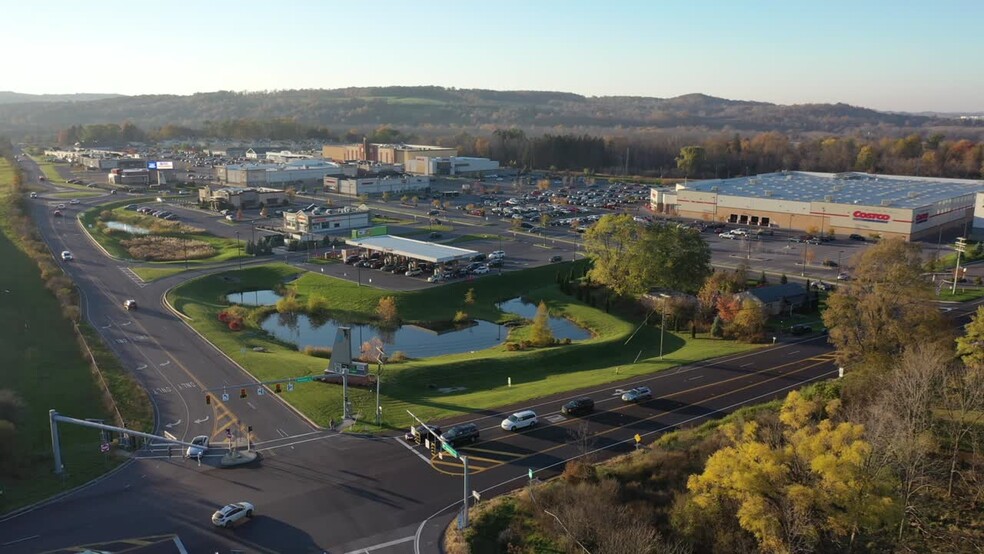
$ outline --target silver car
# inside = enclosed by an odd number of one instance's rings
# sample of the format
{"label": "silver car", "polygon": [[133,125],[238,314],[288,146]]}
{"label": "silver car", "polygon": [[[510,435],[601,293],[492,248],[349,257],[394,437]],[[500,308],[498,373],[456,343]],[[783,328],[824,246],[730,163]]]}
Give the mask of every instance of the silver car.
{"label": "silver car", "polygon": [[218,510],[212,516],[212,523],[217,526],[222,527],[229,527],[239,520],[246,518],[251,518],[255,507],[247,501],[229,504]]}
{"label": "silver car", "polygon": [[209,445],[209,437],[206,435],[200,435],[193,438],[191,443],[196,446],[190,446],[187,448],[185,456],[188,458],[198,458],[202,456],[207,452]]}
{"label": "silver car", "polygon": [[652,399],[652,392],[650,388],[646,387],[637,387],[624,392],[621,397],[622,400],[626,402],[639,402],[643,400],[647,400]]}

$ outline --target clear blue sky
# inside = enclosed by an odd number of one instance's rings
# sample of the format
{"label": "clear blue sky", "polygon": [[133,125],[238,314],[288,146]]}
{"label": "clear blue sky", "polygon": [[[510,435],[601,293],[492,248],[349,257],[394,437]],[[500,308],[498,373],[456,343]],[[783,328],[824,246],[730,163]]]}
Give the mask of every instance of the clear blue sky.
{"label": "clear blue sky", "polygon": [[435,85],[463,88],[569,91],[590,96],[621,95],[668,97],[697,92],[727,98],[782,103],[841,102],[883,110],[984,112],[984,0],[885,1],[613,0],[428,0],[406,1],[376,0],[239,0],[103,1],[49,0],[4,4],[1,42],[7,55],[0,89],[28,93],[111,92],[125,94],[184,94],[222,90],[244,91],[391,85]]}

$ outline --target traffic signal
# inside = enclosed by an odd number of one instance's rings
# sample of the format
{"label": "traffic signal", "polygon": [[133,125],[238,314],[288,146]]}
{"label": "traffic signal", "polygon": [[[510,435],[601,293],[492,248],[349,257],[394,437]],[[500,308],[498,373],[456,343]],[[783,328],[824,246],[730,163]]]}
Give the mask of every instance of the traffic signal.
{"label": "traffic signal", "polygon": [[240,398],[244,399],[247,398],[247,393],[245,388],[242,388],[240,392]]}
{"label": "traffic signal", "polygon": [[208,405],[212,404],[211,403],[211,396],[208,394],[206,394],[205,397],[205,403]]}
{"label": "traffic signal", "polygon": [[281,383],[278,383],[276,384],[275,385],[275,392],[278,394],[282,393]]}
{"label": "traffic signal", "polygon": [[431,440],[430,442],[429,440],[431,454],[435,456],[438,452],[438,442],[435,440]]}
{"label": "traffic signal", "polygon": [[253,430],[253,428],[250,424],[247,428],[247,429],[250,434]]}

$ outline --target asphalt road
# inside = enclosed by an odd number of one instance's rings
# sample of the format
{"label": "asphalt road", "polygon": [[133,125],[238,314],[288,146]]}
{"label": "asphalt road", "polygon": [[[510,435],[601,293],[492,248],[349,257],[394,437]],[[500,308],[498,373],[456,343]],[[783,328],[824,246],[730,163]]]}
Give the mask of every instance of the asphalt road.
{"label": "asphalt road", "polygon": [[[144,285],[128,269],[128,264],[106,258],[82,231],[71,205],[63,218],[49,218],[48,200],[38,199],[32,204],[42,233],[53,251],[72,250],[76,261],[61,262],[82,291],[85,314],[114,350],[152,394],[160,433],[167,430],[183,440],[204,433],[221,442],[227,429],[252,424],[254,445],[262,459],[255,465],[231,469],[215,467],[223,448],[212,449],[201,465],[157,445],[141,450],[122,469],[61,499],[15,517],[0,520],[0,552],[42,552],[82,545],[101,545],[101,550],[120,551],[110,541],[146,541],[148,536],[176,538],[188,552],[372,552],[376,553],[435,552],[440,531],[460,505],[463,493],[460,461],[433,458],[429,451],[395,437],[368,438],[314,429],[271,393],[205,405],[202,390],[237,386],[252,380],[242,369],[208,344],[161,303],[165,289],[206,269]],[[660,432],[725,414],[744,404],[778,397],[803,384],[835,375],[830,349],[822,337],[783,343],[757,352],[679,368],[641,379],[541,399],[531,404],[475,413],[470,419],[481,426],[482,441],[459,450],[471,460],[471,488],[486,498],[525,484],[530,468],[540,480],[558,474],[566,461],[589,450],[597,460],[632,449],[637,432],[648,442]],[[208,518],[219,505],[244,499],[256,504],[256,518],[233,529],[214,529]],[[535,429],[509,434],[497,427],[503,417],[519,408],[535,408],[542,422]],[[596,413],[580,418],[564,418],[558,411],[567,398],[589,394],[597,401]],[[656,398],[637,405],[620,402],[620,390],[641,384],[651,386]],[[540,247],[521,242],[509,257],[538,264]],[[571,432],[584,424],[592,437],[587,445]],[[120,306],[125,298],[135,298],[141,307],[129,313]],[[65,415],[85,418],[68,406],[52,406]],[[101,201],[90,198],[77,208]],[[66,470],[71,471],[72,459],[65,459]]]}

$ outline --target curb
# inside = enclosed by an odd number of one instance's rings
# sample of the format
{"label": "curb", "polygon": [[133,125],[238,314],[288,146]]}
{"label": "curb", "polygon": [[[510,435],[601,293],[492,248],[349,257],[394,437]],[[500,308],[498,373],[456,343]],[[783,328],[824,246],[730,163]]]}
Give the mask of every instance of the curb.
{"label": "curb", "polygon": [[79,485],[67,491],[60,492],[53,496],[17,509],[7,514],[0,517],[0,523],[4,523],[43,507],[47,505],[61,500],[84,489],[97,484],[109,478],[135,462],[136,458],[129,458],[115,468],[85,483]]}

